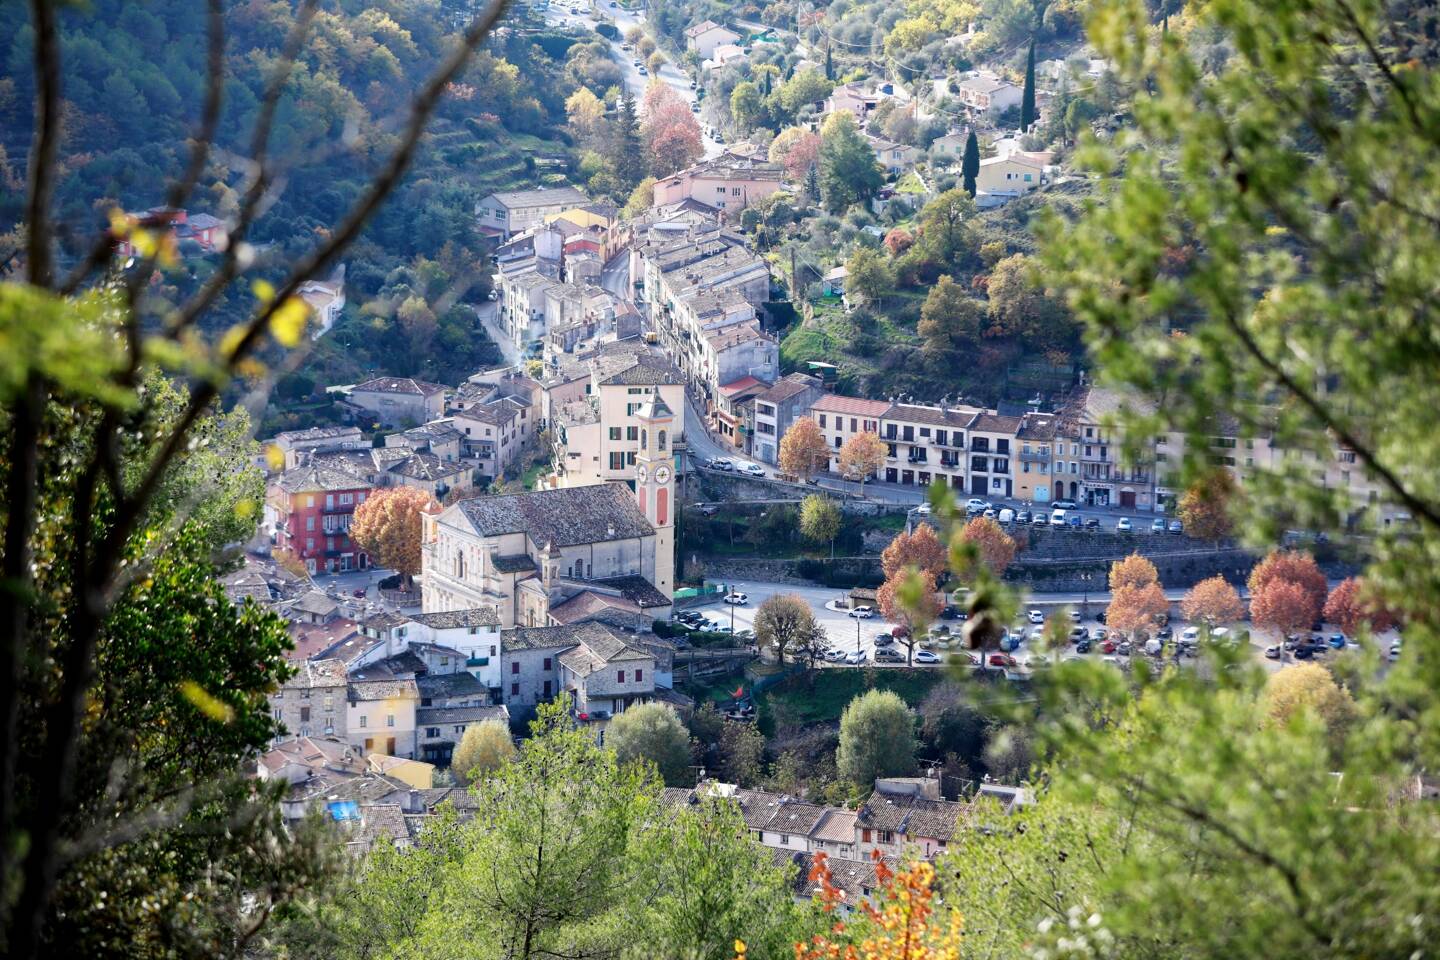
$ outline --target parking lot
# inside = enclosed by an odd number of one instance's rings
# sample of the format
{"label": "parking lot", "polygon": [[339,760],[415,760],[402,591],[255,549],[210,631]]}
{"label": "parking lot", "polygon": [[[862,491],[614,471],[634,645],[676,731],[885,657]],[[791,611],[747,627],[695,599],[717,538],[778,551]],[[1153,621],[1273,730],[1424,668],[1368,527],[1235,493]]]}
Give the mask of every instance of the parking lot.
{"label": "parking lot", "polygon": [[[1009,658],[984,665],[1022,679],[1035,669],[1038,660],[1093,659],[1124,668],[1129,661],[1146,657],[1143,645],[1126,648],[1109,636],[1109,630],[1100,620],[1105,608],[1104,601],[1039,595],[1029,599],[1007,631],[1020,642],[1000,657]],[[729,588],[746,596],[745,604],[731,605],[717,600],[694,609],[717,627],[731,628],[738,633],[753,632],[755,612],[764,600],[777,594],[791,594],[805,599],[826,635],[831,649],[857,662],[834,659],[823,666],[842,670],[856,666],[904,667],[906,648],[901,643],[887,645],[899,654],[898,663],[876,659],[877,637],[891,632],[896,625],[885,621],[876,610],[870,617],[850,617],[840,590],[756,581],[736,581]],[[958,657],[968,665],[977,655],[965,650],[959,640],[963,619],[939,620],[932,628],[931,637],[915,647],[935,654],[936,662],[913,664],[917,667],[938,668]],[[1280,660],[1265,657],[1265,649],[1281,639],[1241,623],[1227,628],[1231,638],[1243,639],[1247,632],[1250,657],[1270,672],[1301,661],[1291,649]],[[1062,616],[1065,635],[1081,629],[1088,646],[1074,641],[1059,651],[1041,652],[1039,641],[1047,619]],[[1338,653],[1327,642],[1340,631],[1336,626],[1324,623],[1316,634],[1324,647],[1305,659],[1324,662]],[[1181,647],[1187,630],[1199,629],[1177,618],[1168,624],[1169,635],[1163,638]],[[1383,655],[1396,638],[1392,633],[1376,638]],[[1200,657],[1180,657],[1181,665],[1200,663]],[[1029,612],[1039,611],[1041,622],[1034,622]]]}

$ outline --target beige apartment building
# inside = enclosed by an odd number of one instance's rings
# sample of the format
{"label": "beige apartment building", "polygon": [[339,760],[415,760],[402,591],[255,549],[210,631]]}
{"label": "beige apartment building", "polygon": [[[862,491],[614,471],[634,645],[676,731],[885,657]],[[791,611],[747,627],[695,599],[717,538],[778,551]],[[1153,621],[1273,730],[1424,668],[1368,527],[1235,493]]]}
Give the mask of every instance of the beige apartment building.
{"label": "beige apartment building", "polygon": [[881,415],[880,434],[888,449],[888,456],[880,478],[889,483],[927,487],[937,479],[958,492],[967,489],[966,441],[970,426],[979,412],[978,408],[895,403]]}
{"label": "beige apartment building", "polygon": [[838,454],[841,448],[850,437],[862,432],[880,434],[880,418],[890,409],[891,404],[885,401],[875,401],[826,393],[811,405],[809,415],[816,420],[832,452],[829,468],[831,472],[840,473]]}
{"label": "beige apartment building", "polygon": [[[642,347],[640,352],[603,354],[590,359],[591,376],[585,395],[562,405],[557,413],[554,426],[556,482],[558,486],[580,486],[608,481],[628,481],[634,476],[639,454],[642,424],[637,414],[646,401],[657,394],[671,411],[684,409],[684,378],[678,368],[665,357]],[[670,446],[683,439],[683,417],[677,420]]]}

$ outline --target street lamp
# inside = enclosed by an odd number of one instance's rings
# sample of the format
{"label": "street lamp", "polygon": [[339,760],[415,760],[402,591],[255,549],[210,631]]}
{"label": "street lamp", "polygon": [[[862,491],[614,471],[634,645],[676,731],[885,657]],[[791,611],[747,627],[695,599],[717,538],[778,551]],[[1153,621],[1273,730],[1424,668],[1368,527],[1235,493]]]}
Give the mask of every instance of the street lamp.
{"label": "street lamp", "polygon": [[1093,573],[1087,572],[1083,572],[1077,575],[1082,583],[1082,608],[1081,613],[1083,618],[1088,612],[1088,590],[1089,584],[1093,579]]}

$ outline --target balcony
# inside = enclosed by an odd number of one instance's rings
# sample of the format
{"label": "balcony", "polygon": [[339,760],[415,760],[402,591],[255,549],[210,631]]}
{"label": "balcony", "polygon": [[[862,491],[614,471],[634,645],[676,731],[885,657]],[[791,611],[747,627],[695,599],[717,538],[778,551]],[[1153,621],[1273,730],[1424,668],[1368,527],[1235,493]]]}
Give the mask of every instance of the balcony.
{"label": "balcony", "polygon": [[1036,463],[1048,463],[1051,459],[1051,453],[1049,449],[1025,450],[1023,448],[1019,456],[1021,462]]}
{"label": "balcony", "polygon": [[321,507],[323,514],[331,515],[340,514],[352,514],[354,510],[354,504],[340,504],[338,502],[332,505],[328,504]]}

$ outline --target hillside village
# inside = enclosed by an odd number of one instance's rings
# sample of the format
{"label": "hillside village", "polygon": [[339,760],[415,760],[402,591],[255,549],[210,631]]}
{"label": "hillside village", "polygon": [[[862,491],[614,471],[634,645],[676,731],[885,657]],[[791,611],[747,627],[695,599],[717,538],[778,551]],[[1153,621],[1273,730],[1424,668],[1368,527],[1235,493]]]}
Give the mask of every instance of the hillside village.
{"label": "hillside village", "polygon": [[[1032,600],[1044,605],[1008,631],[1002,650],[1034,642],[1067,600],[1079,605],[1070,639],[1127,670],[1147,631],[1107,639],[1104,614],[1089,609],[1090,570],[1135,553],[1187,558],[1171,587],[1192,586],[1208,573],[1241,582],[1256,559],[1191,540],[1179,519],[1186,451],[1183,432],[1128,443],[1123,416],[1155,412],[1083,372],[1025,399],[985,404],[958,395],[878,396],[847,392],[842,356],[825,354],[799,363],[783,344],[828,313],[884,312],[868,258],[900,260],[905,223],[920,223],[912,243],[929,243],[957,213],[965,227],[1004,205],[1043,198],[1070,179],[1054,115],[1069,84],[1106,76],[1106,63],[1074,58],[1041,60],[1029,80],[982,67],[906,85],[881,72],[832,82],[833,59],[800,42],[790,76],[808,71],[828,92],[804,106],[794,142],[851,137],[876,187],[854,199],[849,213],[896,225],[888,233],[868,225],[820,264],[778,243],[771,217],[791,222],[778,236],[816,229],[815,167],[787,163],[763,134],[731,139],[743,124],[705,94],[783,30],[703,22],[683,31],[688,84],[651,79],[727,134],[704,158],[655,180],[641,203],[624,208],[572,184],[492,193],[475,206],[478,229],[490,240],[496,274],[476,313],[509,362],[454,385],[386,376],[329,387],[344,424],[277,433],[269,442],[268,559],[251,557],[226,589],[258,598],[291,618],[299,670],[272,699],[287,731],[261,765],[289,781],[294,817],[324,799],[360,824],[357,835],[406,841],[452,788],[438,786],[467,729],[490,719],[522,732],[538,705],[559,698],[599,742],[615,717],[642,703],[666,704],[684,718],[712,702],[752,724],[755,706],[745,689],[786,664],[744,592],[780,597],[786,586],[728,575],[722,580],[685,574],[681,527],[748,504],[828,500],[863,526],[868,512],[904,516],[905,538],[932,522],[926,492],[950,490],[966,517],[1063,564],[1067,556],[1099,556],[1076,565],[1048,597],[1032,583]],[[969,794],[1000,788],[981,779],[939,801],[940,768],[922,789],[946,823],[930,832],[876,828],[884,847],[834,826],[855,814],[706,779],[697,788],[737,799],[761,842],[864,862],[873,848],[896,857],[909,842],[940,851]],[[891,623],[874,640],[860,638],[876,594],[860,582],[809,651],[811,668],[873,663],[929,671],[950,661],[1022,685],[1043,663],[1034,657],[964,653],[959,628],[910,638],[905,616],[872,611],[899,620],[904,657],[888,645]],[[380,563],[348,534],[366,499],[408,487],[426,496],[413,587],[369,574]],[[1216,423],[1210,449],[1200,453],[1241,488],[1254,474],[1285,471],[1304,455],[1270,443],[1262,432]],[[1339,442],[1317,476],[1345,493],[1355,523],[1404,522]],[[619,55],[648,27],[643,11],[562,6],[540,14],[583,30],[613,22],[628,34],[610,41]],[[745,798],[815,812],[809,827],[767,832]],[[965,619],[953,580],[938,601],[946,617]],[[821,621],[838,603],[806,595]],[[924,146],[887,137],[899,126]],[[361,584],[353,597],[324,584]]]}

